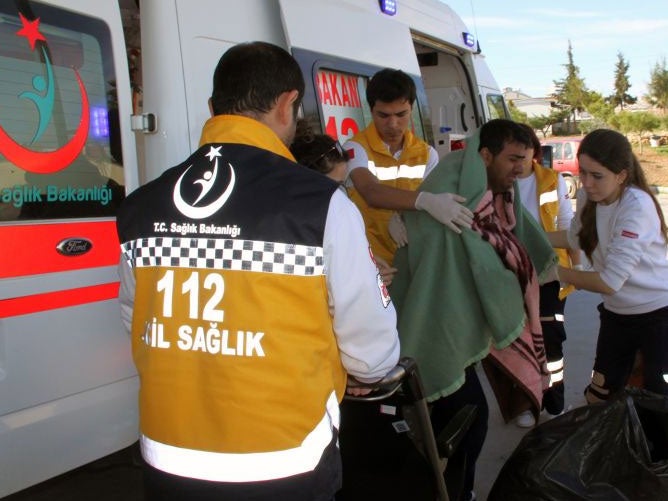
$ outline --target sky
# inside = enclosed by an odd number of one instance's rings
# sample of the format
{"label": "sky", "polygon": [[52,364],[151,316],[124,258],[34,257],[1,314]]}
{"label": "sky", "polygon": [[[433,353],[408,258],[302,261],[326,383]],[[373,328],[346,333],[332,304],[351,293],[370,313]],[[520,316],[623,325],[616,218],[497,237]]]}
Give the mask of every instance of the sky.
{"label": "sky", "polygon": [[565,79],[568,44],[571,40],[574,62],[588,89],[597,91],[606,96],[613,93],[615,69],[618,51],[630,65],[628,72],[631,86],[628,92],[631,96],[641,97],[646,94],[651,71],[657,63],[668,57],[668,0],[560,0],[548,2],[521,0],[444,0],[464,21],[477,38],[487,62],[501,89],[510,87],[533,97],[545,97],[554,91],[554,80]]}

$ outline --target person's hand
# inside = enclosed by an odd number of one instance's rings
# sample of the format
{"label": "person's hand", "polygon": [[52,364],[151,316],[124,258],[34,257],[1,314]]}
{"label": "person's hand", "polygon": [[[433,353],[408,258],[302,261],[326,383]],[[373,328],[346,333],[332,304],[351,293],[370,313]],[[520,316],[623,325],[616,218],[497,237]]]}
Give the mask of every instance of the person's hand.
{"label": "person's hand", "polygon": [[402,247],[408,244],[408,240],[406,227],[403,220],[399,214],[395,212],[392,215],[388,223],[388,230],[390,235],[397,245],[398,247]]}
{"label": "person's hand", "polygon": [[353,396],[364,396],[370,394],[372,390],[370,388],[354,387],[348,386],[346,389],[346,393]]}
{"label": "person's hand", "polygon": [[457,194],[445,193],[436,194],[427,192],[421,192],[418,196],[415,203],[416,209],[428,212],[431,216],[457,233],[461,233],[460,227],[470,228],[473,220],[473,213],[466,207],[462,204],[467,199]]}
{"label": "person's hand", "polygon": [[392,282],[394,276],[398,270],[390,265],[380,257],[375,257],[376,263],[382,280],[385,286],[389,287]]}
{"label": "person's hand", "polygon": [[367,395],[372,392],[371,388],[358,385],[361,383],[351,376],[349,374],[347,380],[346,393],[355,396],[362,396]]}

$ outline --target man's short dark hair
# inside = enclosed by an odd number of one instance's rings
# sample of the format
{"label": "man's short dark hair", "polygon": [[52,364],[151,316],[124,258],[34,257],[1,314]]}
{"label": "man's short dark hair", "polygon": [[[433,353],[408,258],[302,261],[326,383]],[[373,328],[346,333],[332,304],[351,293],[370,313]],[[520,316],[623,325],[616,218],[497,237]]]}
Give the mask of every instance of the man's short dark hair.
{"label": "man's short dark hair", "polygon": [[539,163],[543,162],[542,161],[542,147],[540,141],[535,132],[533,128],[527,124],[519,123],[520,126],[526,131],[529,136],[531,140],[531,146],[534,150],[533,159]]}
{"label": "man's short dark hair", "polygon": [[502,151],[507,143],[518,143],[530,148],[532,147],[531,137],[521,125],[513,121],[505,119],[495,119],[487,122],[480,128],[478,151],[486,147],[492,155],[496,156]]}
{"label": "man's short dark hair", "polygon": [[370,108],[372,109],[377,101],[388,103],[403,99],[408,101],[411,107],[416,100],[416,87],[412,78],[403,71],[387,68],[376,72],[369,82],[366,89],[366,98]]}
{"label": "man's short dark hair", "polygon": [[296,90],[300,93],[295,103],[295,113],[304,95],[305,83],[297,61],[286,51],[280,47],[269,43],[256,41],[237,45],[229,49],[221,57],[214,72],[211,102],[214,115],[226,114],[267,113],[273,106],[282,93]]}

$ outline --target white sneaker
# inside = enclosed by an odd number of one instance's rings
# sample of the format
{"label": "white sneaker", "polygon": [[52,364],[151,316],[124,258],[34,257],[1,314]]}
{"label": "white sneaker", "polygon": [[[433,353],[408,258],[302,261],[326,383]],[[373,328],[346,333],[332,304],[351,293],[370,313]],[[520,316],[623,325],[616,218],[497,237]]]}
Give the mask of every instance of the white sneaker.
{"label": "white sneaker", "polygon": [[518,427],[525,428],[530,428],[536,425],[536,421],[531,411],[528,410],[523,412],[517,417],[515,422]]}

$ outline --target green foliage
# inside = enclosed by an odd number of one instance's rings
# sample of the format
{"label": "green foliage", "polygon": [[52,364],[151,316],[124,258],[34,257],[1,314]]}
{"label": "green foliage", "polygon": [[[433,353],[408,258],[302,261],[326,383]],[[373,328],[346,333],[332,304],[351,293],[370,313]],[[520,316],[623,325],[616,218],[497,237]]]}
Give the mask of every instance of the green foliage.
{"label": "green foliage", "polygon": [[609,123],[611,118],[615,112],[614,108],[615,106],[605,98],[599,92],[593,91],[588,92],[585,106],[586,110],[594,117],[595,121],[605,124]]}
{"label": "green foliage", "polygon": [[545,138],[552,125],[562,122],[566,117],[570,115],[570,109],[553,109],[548,116],[543,115],[536,117],[532,117],[523,123],[528,123],[533,129],[542,131],[541,132]]}
{"label": "green foliage", "polygon": [[649,102],[663,110],[664,114],[668,108],[668,69],[666,66],[665,56],[662,61],[656,63],[654,68],[651,72],[648,87],[649,92],[646,97]]}
{"label": "green foliage", "polygon": [[519,123],[527,123],[528,119],[528,115],[524,112],[523,112],[516,106],[511,99],[508,104],[510,115],[512,120]]}
{"label": "green foliage", "polygon": [[613,109],[618,106],[623,110],[625,105],[636,103],[637,98],[628,94],[628,91],[631,86],[629,79],[628,72],[630,65],[627,61],[625,61],[622,52],[617,53],[618,60],[615,66],[615,70],[614,93],[607,98]]}
{"label": "green foliage", "polygon": [[578,131],[583,135],[588,133],[596,129],[605,128],[609,128],[609,123],[602,121],[598,119],[594,118],[595,119],[579,121],[578,126]]}
{"label": "green foliage", "polygon": [[610,123],[621,132],[625,134],[633,133],[637,133],[641,154],[643,149],[642,140],[643,133],[652,131],[658,129],[661,124],[661,120],[654,114],[647,112],[635,112],[635,113],[624,111],[614,116]]}

